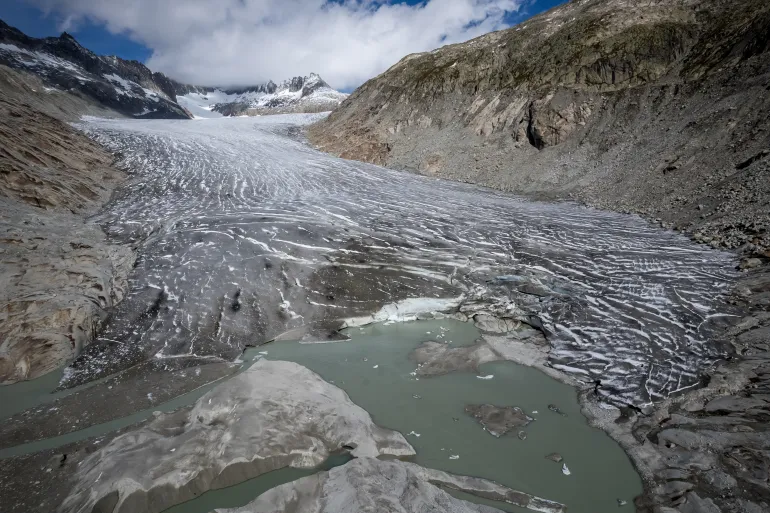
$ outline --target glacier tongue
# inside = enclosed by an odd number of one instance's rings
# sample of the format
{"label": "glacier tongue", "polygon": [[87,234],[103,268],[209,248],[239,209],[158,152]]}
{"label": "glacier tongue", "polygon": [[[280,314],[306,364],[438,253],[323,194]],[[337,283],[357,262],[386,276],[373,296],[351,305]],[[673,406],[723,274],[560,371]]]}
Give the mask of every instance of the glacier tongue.
{"label": "glacier tongue", "polygon": [[694,244],[682,236],[656,228],[639,218],[570,205],[532,202],[493,191],[339,159],[317,152],[297,136],[299,126],[320,119],[318,114],[192,121],[90,120],[82,128],[122,156],[121,164],[134,174],[131,183],[116,195],[98,219],[113,239],[139,245],[142,257],[132,277],[131,291],[110,320],[103,337],[85,349],[68,375],[69,386],[143,361],[185,354],[235,359],[245,345],[261,343],[290,329],[306,327],[321,335],[341,327],[341,320],[376,315],[384,306],[415,298],[464,298],[481,303],[492,299],[503,316],[508,310],[532,315],[525,321],[550,333],[550,364],[587,381],[601,380],[602,392],[618,400],[642,405],[698,383],[700,370],[723,356],[727,350],[708,341],[711,320],[725,311],[719,295],[733,281],[732,256]]}

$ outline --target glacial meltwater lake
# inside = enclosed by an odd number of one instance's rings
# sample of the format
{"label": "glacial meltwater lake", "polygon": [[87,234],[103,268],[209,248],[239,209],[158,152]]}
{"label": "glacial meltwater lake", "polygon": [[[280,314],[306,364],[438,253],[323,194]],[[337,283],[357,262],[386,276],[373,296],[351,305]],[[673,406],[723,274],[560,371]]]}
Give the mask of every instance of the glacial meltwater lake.
{"label": "glacial meltwater lake", "polygon": [[[349,340],[319,343],[280,341],[245,350],[242,371],[261,358],[291,361],[304,365],[347,392],[351,399],[370,413],[377,424],[402,432],[418,453],[412,462],[453,473],[488,478],[511,488],[565,504],[571,513],[617,512],[619,501],[625,501],[624,510],[634,511],[633,499],[643,491],[641,481],[623,450],[602,431],[589,425],[580,410],[575,389],[550,377],[536,369],[511,362],[495,362],[481,365],[478,373],[458,371],[439,376],[419,377],[414,374],[417,366],[409,354],[424,341],[439,341],[454,347],[472,345],[482,333],[470,323],[447,319],[374,324],[343,330]],[[170,508],[166,513],[206,513],[215,509],[243,506],[270,488],[348,461],[343,455],[333,457],[320,469],[280,469],[228,488],[209,491],[194,500]],[[105,434],[151,416],[153,411],[168,411],[191,404],[212,387],[207,386],[146,411],[67,435],[2,451],[4,457],[54,447],[92,436]],[[525,427],[496,438],[464,410],[471,403],[518,407],[535,420]],[[56,380],[48,378],[5,388],[4,393],[17,389],[28,406],[39,404],[56,385]],[[515,506],[488,501],[468,494],[459,497],[511,511],[525,511]],[[545,457],[555,452],[564,458],[559,464]],[[549,410],[549,404],[557,407],[564,415]],[[523,441],[519,436],[519,430],[527,434]],[[564,474],[563,465],[567,466],[570,475]]]}
{"label": "glacial meltwater lake", "polygon": [[[413,377],[417,364],[409,358],[410,352],[424,341],[439,340],[455,346],[472,344],[480,334],[471,324],[449,320],[372,325],[344,330],[351,340],[324,344],[306,344],[295,342],[277,342],[264,347],[270,359],[294,361],[309,368],[347,392],[351,399],[370,413],[377,424],[402,432],[417,451],[414,461],[423,466],[454,473],[487,478],[514,489],[566,504],[570,513],[605,513],[618,511],[618,499],[626,501],[625,510],[634,511],[632,500],[643,491],[641,481],[623,450],[601,430],[591,427],[581,413],[575,388],[559,382],[536,369],[511,362],[495,362],[482,365],[479,373],[459,372],[430,377]],[[516,429],[498,438],[484,430],[481,424],[463,410],[470,404],[491,404],[497,406],[517,406],[535,420],[524,428],[526,440],[519,439]],[[563,474],[562,464],[545,458],[554,451],[562,456],[571,474]],[[549,410],[548,405],[556,405],[566,416]]]}
{"label": "glacial meltwater lake", "polygon": [[[409,358],[410,352],[424,341],[439,340],[455,346],[472,344],[480,334],[472,324],[449,320],[435,320],[373,325],[345,330],[350,340],[323,344],[290,342],[278,342],[246,352],[245,358],[252,358],[267,350],[266,358],[300,363],[346,391],[353,401],[368,411],[377,424],[402,432],[418,452],[413,461],[421,465],[454,473],[488,478],[512,488],[566,504],[569,512],[580,513],[618,512],[618,499],[628,502],[622,510],[634,511],[633,498],[642,492],[641,481],[623,450],[601,430],[589,426],[578,406],[576,389],[559,382],[536,369],[510,362],[496,362],[482,365],[479,373],[456,372],[440,376],[418,378],[412,374],[418,365]],[[492,404],[498,406],[518,406],[536,420],[524,428],[526,439],[520,440],[516,429],[496,439],[463,409],[470,404]],[[562,464],[545,458],[555,452],[562,455],[571,475],[563,474]],[[565,415],[548,410],[548,405],[556,405]]]}

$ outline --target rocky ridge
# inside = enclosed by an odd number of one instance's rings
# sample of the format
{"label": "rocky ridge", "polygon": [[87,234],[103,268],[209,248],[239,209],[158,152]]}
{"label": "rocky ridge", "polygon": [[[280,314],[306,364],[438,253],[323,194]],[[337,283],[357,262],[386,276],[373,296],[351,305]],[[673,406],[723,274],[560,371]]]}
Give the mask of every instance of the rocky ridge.
{"label": "rocky ridge", "polygon": [[574,0],[507,30],[491,33],[467,42],[409,56],[356,90],[333,114],[308,131],[317,147],[341,156],[550,199],[570,199],[625,212],[637,212],[668,227],[686,231],[704,243],[761,254],[770,246],[767,208],[770,135],[767,130],[769,109],[770,5],[758,0],[653,0],[642,4],[626,0]]}
{"label": "rocky ridge", "polygon": [[65,32],[60,37],[32,38],[0,20],[0,64],[22,71],[33,73],[42,79],[47,87],[62,91],[72,92],[123,115],[140,118],[157,118],[188,119],[191,115],[176,103],[175,82],[161,73],[153,73],[139,61],[129,61],[113,56],[99,56],[82,46],[69,34]]}
{"label": "rocky ridge", "polygon": [[305,77],[295,77],[278,84],[272,81],[243,87],[209,87],[180,83],[159,72],[153,72],[140,62],[117,57],[97,55],[79,44],[73,36],[65,32],[59,37],[36,38],[30,37],[0,20],[0,64],[36,75],[44,82],[45,91],[73,92],[91,103],[110,110],[109,116],[120,115],[138,118],[167,119],[188,119],[210,111],[226,116],[274,114],[301,112],[325,112],[335,108],[348,96],[333,89],[314,72]]}

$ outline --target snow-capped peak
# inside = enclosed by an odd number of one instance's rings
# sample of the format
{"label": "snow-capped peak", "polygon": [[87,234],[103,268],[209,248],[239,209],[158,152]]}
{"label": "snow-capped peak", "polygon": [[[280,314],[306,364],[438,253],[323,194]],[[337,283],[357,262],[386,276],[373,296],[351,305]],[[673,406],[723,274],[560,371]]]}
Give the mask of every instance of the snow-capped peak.
{"label": "snow-capped peak", "polygon": [[315,72],[303,77],[298,76],[283,81],[278,85],[271,81],[257,86],[234,88],[208,88],[204,90],[190,92],[177,96],[179,102],[197,117],[215,117],[219,115],[232,116],[247,114],[251,115],[294,112],[319,112],[332,110],[348,96],[333,89]]}

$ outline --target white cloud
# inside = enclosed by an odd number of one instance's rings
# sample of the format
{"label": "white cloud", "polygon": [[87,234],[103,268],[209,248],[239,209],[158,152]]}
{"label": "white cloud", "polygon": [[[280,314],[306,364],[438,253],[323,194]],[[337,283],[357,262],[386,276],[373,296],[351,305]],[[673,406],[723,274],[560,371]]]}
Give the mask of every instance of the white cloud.
{"label": "white cloud", "polygon": [[243,85],[317,72],[336,88],[351,88],[380,73],[409,53],[427,51],[446,44],[464,41],[493,30],[504,28],[506,12],[516,12],[525,0],[426,0],[414,6],[380,0],[220,0],[30,0],[44,9],[57,13],[70,25],[86,20],[105,25],[112,33],[124,33],[153,50],[148,66],[184,82],[206,85]]}

